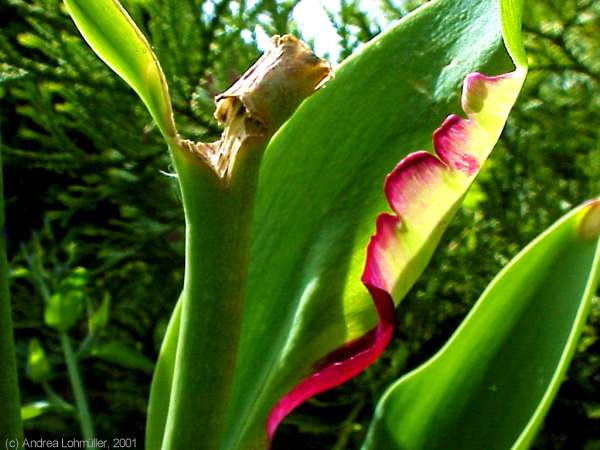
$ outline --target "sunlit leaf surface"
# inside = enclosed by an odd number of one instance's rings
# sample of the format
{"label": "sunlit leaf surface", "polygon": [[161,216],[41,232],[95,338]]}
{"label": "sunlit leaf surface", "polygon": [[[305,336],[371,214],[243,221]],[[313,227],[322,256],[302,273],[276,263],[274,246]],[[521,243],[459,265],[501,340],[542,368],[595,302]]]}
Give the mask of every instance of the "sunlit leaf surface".
{"label": "sunlit leaf surface", "polygon": [[565,375],[587,317],[591,300],[600,279],[600,199],[573,210],[536,239],[508,264],[488,287],[459,328],[440,352],[424,365],[402,378],[385,393],[378,406],[364,449],[458,449],[462,450],[528,448],[545,415]]}

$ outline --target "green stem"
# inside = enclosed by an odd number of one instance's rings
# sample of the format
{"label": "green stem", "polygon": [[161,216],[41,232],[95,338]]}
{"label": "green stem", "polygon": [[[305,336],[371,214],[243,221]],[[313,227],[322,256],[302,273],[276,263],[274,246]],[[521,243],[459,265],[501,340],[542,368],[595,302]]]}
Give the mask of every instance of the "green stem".
{"label": "green stem", "polygon": [[168,450],[189,448],[218,449],[222,439],[235,366],[241,326],[246,270],[249,252],[250,230],[258,169],[264,146],[258,145],[238,153],[234,173],[228,186],[218,179],[210,168],[194,156],[174,148],[173,152],[181,187],[187,226],[185,279],[182,295],[182,312],[170,405],[162,448]]}
{"label": "green stem", "polygon": [[[67,367],[69,377],[74,397],[81,429],[84,439],[91,442],[94,438],[94,429],[89,407],[77,363],[77,359],[73,350],[71,342],[67,332],[63,331],[60,334],[60,339]],[[95,447],[89,447],[93,450]]]}
{"label": "green stem", "polygon": [[83,355],[87,355],[91,348],[95,342],[96,337],[96,333],[95,329],[92,329],[87,335],[76,351],[76,357],[79,358]]}
{"label": "green stem", "polygon": [[13,331],[10,298],[9,294],[5,239],[5,226],[2,170],[1,149],[0,152],[0,381],[0,444],[16,439],[21,443],[23,436],[20,415],[20,405]]}
{"label": "green stem", "polygon": [[346,418],[338,434],[338,438],[332,450],[342,450],[347,448],[352,433],[356,431],[355,427],[358,417],[364,406],[365,400],[363,396],[354,406],[349,414]]}
{"label": "green stem", "polygon": [[54,406],[62,411],[72,414],[75,412],[75,408],[52,389],[48,382],[43,382],[42,385],[44,389],[49,400]]}

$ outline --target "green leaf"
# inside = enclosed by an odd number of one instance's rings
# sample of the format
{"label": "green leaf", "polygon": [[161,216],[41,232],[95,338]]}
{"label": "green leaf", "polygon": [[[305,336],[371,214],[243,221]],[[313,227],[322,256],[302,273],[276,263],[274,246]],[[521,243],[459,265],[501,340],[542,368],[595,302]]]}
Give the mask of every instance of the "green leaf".
{"label": "green leaf", "polygon": [[0,86],[5,83],[21,79],[28,75],[28,73],[26,70],[16,67],[10,65],[5,63],[0,63]]}
{"label": "green leaf", "polygon": [[104,295],[101,303],[97,310],[96,310],[90,315],[88,323],[90,330],[95,330],[106,327],[108,323],[109,319],[110,301],[110,294],[107,290]]}
{"label": "green leaf", "polygon": [[60,291],[75,290],[79,290],[84,289],[88,282],[88,278],[87,271],[84,267],[77,267],[72,270],[70,274],[61,281],[60,286]]}
{"label": "green leaf", "polygon": [[159,63],[152,49],[141,32],[117,0],[64,0],[67,9],[84,38],[102,60],[133,88],[145,104],[153,118],[158,125],[165,138],[170,139],[176,136],[176,132],[169,93],[165,78]]}
{"label": "green leaf", "polygon": [[590,419],[600,419],[600,404],[595,403],[593,404],[586,404],[588,403],[584,404],[584,408],[586,413],[586,416]]}
{"label": "green leaf", "polygon": [[48,411],[52,409],[52,404],[46,401],[38,401],[27,404],[21,407],[21,420],[25,421],[33,419],[40,416]]}
{"label": "green leaf", "polygon": [[159,356],[154,370],[149,401],[145,436],[147,449],[153,450],[161,447],[163,439],[165,425],[167,421],[168,410],[171,399],[171,390],[173,382],[175,362],[177,351],[178,339],[178,335],[180,328],[182,301],[179,300],[171,317],[164,337],[162,343]]}
{"label": "green leaf", "polygon": [[26,278],[30,276],[31,275],[30,270],[25,267],[21,266],[19,266],[12,268],[9,272],[8,276],[13,279],[18,278]]}
{"label": "green leaf", "polygon": [[111,341],[109,342],[95,345],[91,351],[91,356],[116,364],[125,368],[140,370],[150,374],[155,366],[152,361],[138,350],[127,345],[119,341]]}
{"label": "green leaf", "polygon": [[50,397],[50,401],[45,400],[32,402],[21,407],[21,419],[24,421],[31,420],[49,412],[53,412],[70,417],[74,417],[76,414],[75,408],[71,405],[65,402],[62,398],[58,397],[53,393]]}
{"label": "green leaf", "polygon": [[66,331],[73,327],[79,319],[83,311],[87,297],[85,291],[88,281],[88,277],[87,270],[83,267],[76,267],[64,278],[61,281],[57,292],[50,296],[46,305],[44,313],[44,318],[45,322],[48,326],[61,331]]}
{"label": "green leaf", "polygon": [[505,267],[491,283],[458,329],[440,352],[429,361],[401,379],[385,393],[378,406],[364,449],[507,449],[524,449],[529,447],[564,377],[584,326],[592,297],[600,281],[600,199],[585,204],[569,213],[531,243]]}
{"label": "green leaf", "polygon": [[[270,144],[261,167],[245,313],[227,444],[233,448],[258,446],[264,436],[264,422],[278,401],[323,364],[327,354],[364,335],[376,326],[377,320],[371,297],[361,282],[367,245],[375,227],[375,217],[387,208],[382,190],[384,178],[404,156],[418,149],[432,150],[431,134],[450,113],[465,114],[458,110],[460,87],[467,74],[478,70],[492,76],[514,70],[503,45],[500,14],[497,1],[441,1],[429,3],[404,19],[342,64],[333,80],[303,104]],[[423,269],[469,183],[452,194],[452,201],[423,204],[422,212],[428,212],[426,232],[413,234],[419,244],[397,277],[394,296],[396,305]],[[511,106],[525,76],[525,68],[518,65],[514,83],[502,106]],[[496,117],[492,141],[481,141],[481,152],[491,150],[506,118]],[[505,33],[519,36],[519,23]],[[450,190],[444,188],[442,200]]]}
{"label": "green leaf", "polygon": [[83,292],[70,290],[63,293],[54,293],[49,299],[45,307],[44,316],[45,323],[50,327],[60,331],[67,331],[74,326],[79,319],[83,311],[85,296]]}
{"label": "green leaf", "polygon": [[33,381],[39,383],[47,380],[51,374],[50,364],[43,348],[37,339],[33,339],[29,341],[27,361],[27,376]]}

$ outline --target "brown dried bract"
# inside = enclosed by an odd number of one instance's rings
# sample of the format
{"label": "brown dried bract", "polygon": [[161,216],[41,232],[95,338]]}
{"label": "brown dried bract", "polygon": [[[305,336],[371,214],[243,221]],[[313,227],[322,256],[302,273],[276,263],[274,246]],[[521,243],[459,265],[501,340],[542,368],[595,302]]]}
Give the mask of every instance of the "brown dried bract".
{"label": "brown dried bract", "polygon": [[226,91],[215,98],[216,110],[214,116],[225,127],[221,139],[213,143],[194,143],[190,141],[181,141],[182,146],[200,156],[207,161],[221,179],[229,180],[238,153],[245,147],[264,146],[277,130],[291,115],[303,100],[319,88],[333,75],[328,63],[314,55],[304,43],[290,35],[275,36],[271,39],[272,45],[247,72]]}

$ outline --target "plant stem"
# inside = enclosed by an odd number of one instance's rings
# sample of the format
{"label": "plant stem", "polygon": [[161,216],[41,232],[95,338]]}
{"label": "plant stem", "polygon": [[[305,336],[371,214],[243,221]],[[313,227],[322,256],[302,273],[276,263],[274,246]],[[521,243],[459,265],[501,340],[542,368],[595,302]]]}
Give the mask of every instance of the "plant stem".
{"label": "plant stem", "polygon": [[4,443],[16,439],[22,444],[23,435],[20,416],[20,404],[13,332],[11,306],[9,292],[5,240],[5,226],[1,151],[0,149],[0,381],[0,442]]}
{"label": "plant stem", "polygon": [[[178,138],[168,139],[180,184],[186,222],[186,263],[177,348],[172,379],[162,368],[153,389],[165,392],[165,384],[171,384],[164,438],[161,446],[163,450],[175,450],[200,447],[204,450],[222,449],[240,339],[247,269],[249,260],[251,227],[260,162],[268,141],[304,98],[311,94],[331,72],[329,66],[314,56],[307,47],[291,36],[273,37],[273,46],[231,87],[216,98],[217,106],[215,116],[225,127],[221,140],[210,144],[196,143]],[[162,420],[160,414],[153,413],[152,425]],[[167,404],[153,396],[154,405]],[[153,439],[159,438],[159,432],[147,434]],[[157,440],[151,443],[153,450],[160,445]]]}
{"label": "plant stem", "polygon": [[363,396],[354,406],[351,411],[342,425],[338,434],[338,438],[332,450],[342,450],[347,448],[350,437],[353,431],[358,417],[365,404],[365,400]]}
{"label": "plant stem", "polygon": [[71,415],[75,413],[75,408],[52,389],[48,382],[43,382],[42,385],[51,403],[53,404],[62,411],[70,413]]}
{"label": "plant stem", "polygon": [[[79,421],[83,437],[88,441],[93,441],[94,437],[94,430],[89,407],[77,363],[77,359],[73,350],[71,342],[67,332],[60,332],[60,339],[67,367],[68,374],[72,389],[78,414]],[[88,447],[93,449],[95,447]]]}
{"label": "plant stem", "polygon": [[82,356],[82,355],[86,355],[90,350],[95,341],[96,337],[96,333],[95,329],[92,329],[86,336],[83,341],[78,348],[76,352],[76,357],[78,358]]}
{"label": "plant stem", "polygon": [[224,186],[211,169],[194,161],[182,161],[186,156],[173,152],[180,179],[187,225],[185,282],[182,297],[182,315],[169,410],[162,448],[166,450],[189,448],[218,449],[222,438],[235,367],[242,317],[246,269],[249,252],[249,236],[258,169],[263,148],[247,149],[237,160],[238,176],[234,176],[229,186]]}

